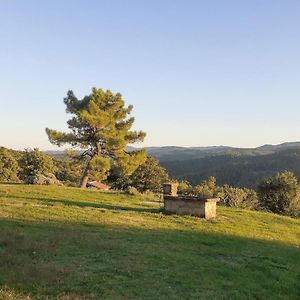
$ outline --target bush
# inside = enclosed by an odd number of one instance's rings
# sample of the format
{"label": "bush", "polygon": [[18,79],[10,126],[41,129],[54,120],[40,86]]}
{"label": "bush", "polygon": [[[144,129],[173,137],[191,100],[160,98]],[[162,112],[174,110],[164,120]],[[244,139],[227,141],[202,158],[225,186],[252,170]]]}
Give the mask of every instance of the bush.
{"label": "bush", "polygon": [[298,186],[297,191],[297,196],[290,201],[289,205],[286,209],[285,213],[290,216],[296,217],[300,217],[300,190]]}
{"label": "bush", "polygon": [[281,214],[296,215],[300,215],[300,196],[298,184],[297,179],[293,173],[289,171],[283,171],[285,172],[277,173],[275,176],[264,179],[258,186],[258,192],[259,202],[262,207],[272,212]]}
{"label": "bush", "polygon": [[212,176],[206,180],[193,187],[188,181],[183,181],[179,182],[178,189],[178,194],[191,195],[193,195],[205,198],[209,198],[216,197],[220,190],[220,187],[217,185],[216,178]]}
{"label": "bush", "polygon": [[196,195],[200,197],[207,198],[211,198],[216,196],[219,190],[219,188],[216,181],[216,178],[211,176],[206,180],[192,188],[192,194]]}
{"label": "bush", "polygon": [[152,157],[148,156],[145,162],[138,167],[131,175],[127,175],[120,171],[118,168],[112,167],[108,180],[113,188],[116,189],[126,190],[129,187],[135,187],[141,194],[148,190],[154,193],[162,193],[162,184],[168,181],[168,175],[164,168],[160,166],[158,161]]}
{"label": "bush", "polygon": [[180,181],[178,184],[178,194],[184,195],[188,195],[192,193],[192,187],[189,182],[185,180],[186,181]]}
{"label": "bush", "polygon": [[218,197],[222,199],[225,205],[232,207],[244,208],[251,209],[257,209],[259,206],[258,201],[257,194],[254,190],[246,188],[235,188],[228,185],[225,185],[221,187],[217,185],[216,178],[211,176],[208,179],[193,187],[189,183],[188,181],[183,181],[179,182],[178,193],[188,195],[194,195],[205,198],[211,198]]}
{"label": "bush", "polygon": [[140,193],[135,187],[129,186],[126,191],[126,193],[130,194],[128,195],[133,195],[138,196],[136,195],[141,195]]}
{"label": "bush", "polygon": [[0,147],[0,181],[11,182],[19,181],[19,179],[17,175],[19,170],[19,167],[17,162],[14,156],[11,151],[3,147]]}
{"label": "bush", "polygon": [[84,165],[83,161],[76,160],[72,160],[68,158],[64,159],[54,159],[57,170],[55,174],[58,180],[62,181],[65,184],[72,186],[78,186],[80,178],[81,178]]}
{"label": "bush", "polygon": [[42,175],[46,175],[50,173],[55,173],[57,169],[52,158],[53,157],[51,157],[35,148],[34,150],[25,150],[25,151],[21,158],[19,163],[20,163],[21,168],[20,177],[25,180],[29,176]]}
{"label": "bush", "polygon": [[162,190],[162,184],[168,181],[168,175],[166,171],[159,163],[155,158],[148,156],[145,162],[138,167],[135,171],[130,177],[130,185],[135,187],[139,192],[143,193],[148,190],[159,194]]}
{"label": "bush", "polygon": [[235,188],[228,185],[224,185],[218,195],[223,201],[225,205],[232,207],[251,209],[257,209],[259,206],[257,195],[257,194],[254,190],[246,188]]}

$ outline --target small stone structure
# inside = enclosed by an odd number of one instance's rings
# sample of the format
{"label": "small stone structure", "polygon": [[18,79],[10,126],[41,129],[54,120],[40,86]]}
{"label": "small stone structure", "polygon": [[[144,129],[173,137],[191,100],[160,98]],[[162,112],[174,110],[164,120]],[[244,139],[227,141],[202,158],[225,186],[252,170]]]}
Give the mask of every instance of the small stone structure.
{"label": "small stone structure", "polygon": [[164,207],[166,212],[175,214],[184,215],[190,215],[200,217],[207,219],[211,219],[216,217],[216,203],[221,200],[218,198],[204,198],[195,196],[177,195],[177,184],[170,183],[164,184],[163,188],[164,192]]}
{"label": "small stone structure", "polygon": [[50,173],[46,175],[39,174],[37,175],[31,175],[29,176],[25,179],[25,183],[29,184],[46,185],[62,185],[62,183],[56,178],[54,174]]}
{"label": "small stone structure", "polygon": [[178,183],[165,183],[167,184],[163,184],[163,193],[164,195],[177,196],[177,193]]}

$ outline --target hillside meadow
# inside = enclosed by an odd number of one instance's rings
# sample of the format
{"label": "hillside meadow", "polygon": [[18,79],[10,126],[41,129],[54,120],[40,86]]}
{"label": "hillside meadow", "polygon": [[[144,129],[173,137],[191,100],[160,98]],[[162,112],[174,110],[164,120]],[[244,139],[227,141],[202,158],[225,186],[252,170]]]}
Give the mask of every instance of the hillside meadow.
{"label": "hillside meadow", "polygon": [[217,219],[209,221],[187,216],[165,215],[158,200],[148,197],[53,186],[34,186],[19,184],[1,184],[0,189],[0,299],[257,299],[300,299],[300,220],[268,213],[243,210],[219,206]]}

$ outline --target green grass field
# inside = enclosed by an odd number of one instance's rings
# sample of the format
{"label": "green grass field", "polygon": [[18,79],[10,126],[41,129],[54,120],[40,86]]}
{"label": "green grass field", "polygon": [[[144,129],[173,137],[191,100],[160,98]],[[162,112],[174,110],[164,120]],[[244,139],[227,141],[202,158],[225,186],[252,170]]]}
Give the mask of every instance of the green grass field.
{"label": "green grass field", "polygon": [[142,197],[54,186],[0,185],[0,299],[300,299],[300,220],[267,213],[242,210],[223,207],[218,207],[218,218],[212,221],[186,216],[166,215],[162,213],[158,203]]}

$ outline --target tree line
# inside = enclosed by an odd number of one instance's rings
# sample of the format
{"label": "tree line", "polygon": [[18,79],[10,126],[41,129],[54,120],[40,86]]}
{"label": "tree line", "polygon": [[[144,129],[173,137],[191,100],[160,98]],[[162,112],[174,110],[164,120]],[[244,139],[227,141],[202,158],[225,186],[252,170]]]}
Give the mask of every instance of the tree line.
{"label": "tree line", "polygon": [[228,206],[233,207],[257,210],[263,210],[285,215],[300,217],[300,187],[298,184],[298,180],[294,173],[290,171],[284,171],[278,173],[273,176],[267,177],[261,180],[255,190],[254,189],[246,188],[234,187],[227,184],[218,186],[216,178],[212,176],[198,184],[193,186],[187,181],[180,181],[178,187],[178,191],[180,194],[195,195],[205,198],[216,197],[221,198],[223,203]]}
{"label": "tree line", "polygon": [[[85,167],[84,161],[72,158],[78,155],[67,151],[65,156],[61,157],[56,157],[48,155],[38,149],[28,149],[24,151],[16,151],[2,147],[0,147],[0,182],[5,183],[9,183],[28,182],[28,178],[32,176],[46,176],[53,175],[63,184],[69,186],[78,186]],[[130,187],[134,187],[138,192],[142,193],[149,191],[156,193],[160,193],[162,184],[168,181],[169,177],[167,173],[157,160],[152,157],[148,156],[144,162],[130,175],[122,173],[116,168],[112,167],[109,173],[107,171],[104,179],[102,172],[99,174],[94,170],[89,172],[90,180],[96,180],[100,177],[114,189],[126,191]]]}

